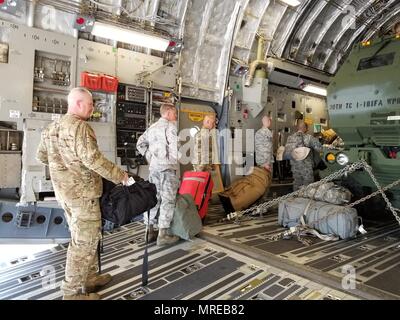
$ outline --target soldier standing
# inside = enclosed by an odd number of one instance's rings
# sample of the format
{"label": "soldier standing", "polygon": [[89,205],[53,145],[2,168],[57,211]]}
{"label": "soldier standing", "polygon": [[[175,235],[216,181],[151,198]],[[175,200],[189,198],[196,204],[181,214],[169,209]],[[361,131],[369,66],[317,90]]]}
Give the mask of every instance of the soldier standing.
{"label": "soldier standing", "polygon": [[272,139],[273,135],[270,129],[272,122],[271,118],[268,116],[264,116],[262,119],[262,124],[263,124],[262,128],[257,131],[255,135],[255,144],[256,162],[257,166],[261,167],[268,171],[272,174],[274,160],[273,153],[273,143]]}
{"label": "soldier standing", "polygon": [[41,163],[48,165],[56,198],[64,210],[71,234],[71,240],[68,248],[65,274],[65,278],[61,286],[64,300],[97,300],[101,297],[94,292],[112,279],[110,274],[97,275],[98,267],[96,255],[97,246],[101,236],[101,214],[99,200],[102,194],[102,177],[115,183],[126,183],[128,179],[128,174],[110,161],[99,151],[94,131],[86,121],[91,115],[93,111],[93,101],[91,93],[83,88],[73,88],[68,96],[68,113],[59,119],[53,122],[43,130],[36,157]]}
{"label": "soldier standing", "polygon": [[[147,129],[140,137],[137,142],[137,149],[139,153],[146,157],[149,164],[149,181],[155,184],[157,189],[157,197],[158,203],[150,212],[150,222],[146,214],[144,220],[149,243],[157,238],[157,246],[172,244],[179,240],[179,238],[168,233],[169,228],[173,217],[175,206],[176,196],[179,185],[179,180],[177,176],[178,164],[178,141],[176,119],[177,121],[177,110],[173,104],[163,103],[160,108],[161,118]],[[159,210],[158,223],[159,230],[157,235],[153,226],[157,224],[157,214]]]}
{"label": "soldier standing", "polygon": [[[255,137],[255,146],[256,164],[257,166],[266,170],[268,176],[267,178],[269,182],[267,183],[268,185],[272,182],[273,168],[274,159],[273,152],[273,135],[270,129],[272,123],[272,119],[268,116],[264,116],[262,119],[263,126],[256,132]],[[266,191],[259,201],[264,203],[267,193]]]}
{"label": "soldier standing", "polygon": [[[308,126],[304,121],[299,121],[297,125],[297,132],[288,137],[284,153],[292,155],[290,162],[294,180],[293,186],[295,191],[301,188],[301,186],[306,186],[314,182],[313,165],[314,162],[312,149],[320,153],[322,149],[321,143],[316,138],[309,134],[307,134]],[[300,151],[297,156],[293,157],[293,152],[297,147]]]}
{"label": "soldier standing", "polygon": [[194,147],[193,170],[198,172],[205,171],[209,172],[213,170],[215,165],[219,165],[220,164],[218,155],[217,132],[215,128],[216,122],[216,118],[214,114],[208,114],[204,116],[202,128],[197,132],[194,138],[195,142]]}

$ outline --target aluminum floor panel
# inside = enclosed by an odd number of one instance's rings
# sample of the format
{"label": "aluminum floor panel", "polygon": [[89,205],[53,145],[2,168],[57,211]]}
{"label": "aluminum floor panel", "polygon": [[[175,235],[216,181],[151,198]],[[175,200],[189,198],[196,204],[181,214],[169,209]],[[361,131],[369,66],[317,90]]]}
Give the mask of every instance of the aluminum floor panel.
{"label": "aluminum floor panel", "polygon": [[[243,248],[243,253],[247,250],[253,250],[262,255],[262,251],[270,257],[270,253],[275,256],[306,267],[310,270],[315,270],[337,278],[338,283],[347,274],[345,270],[349,266],[356,268],[356,282],[384,293],[388,293],[393,298],[400,298],[400,284],[391,280],[395,276],[399,278],[400,273],[396,273],[400,267],[400,229],[397,222],[382,222],[364,221],[368,233],[349,240],[343,240],[332,242],[323,241],[317,238],[307,237],[311,242],[311,246],[306,246],[295,239],[274,241],[270,241],[265,237],[282,232],[284,229],[277,224],[277,212],[273,212],[268,215],[250,220],[246,219],[238,222],[218,223],[204,227],[202,238],[211,241],[215,239],[222,239],[214,242],[220,244],[225,240],[229,247],[239,245]],[[223,210],[221,206],[213,206],[210,211],[216,215]]]}
{"label": "aluminum floor panel", "polygon": [[[357,297],[331,288],[276,268],[223,247],[198,238],[191,241],[182,241],[174,246],[160,248],[154,245],[149,246],[149,283],[145,288],[141,287],[141,275],[144,239],[144,226],[138,221],[111,232],[107,232],[104,237],[104,252],[102,256],[102,269],[113,274],[113,280],[99,292],[102,299],[125,300],[148,299],[202,299],[206,300],[215,299],[230,300],[237,299],[278,300],[301,299],[357,299]],[[59,245],[51,250],[13,261],[8,267],[0,270],[0,299],[33,300],[61,299],[60,286],[65,270],[66,245]],[[52,269],[55,273],[46,273]]]}

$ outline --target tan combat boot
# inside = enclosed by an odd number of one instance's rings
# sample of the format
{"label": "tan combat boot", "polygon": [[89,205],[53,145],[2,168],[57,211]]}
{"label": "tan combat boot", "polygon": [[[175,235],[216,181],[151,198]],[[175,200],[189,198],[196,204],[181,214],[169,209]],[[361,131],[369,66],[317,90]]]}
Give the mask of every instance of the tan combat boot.
{"label": "tan combat boot", "polygon": [[165,228],[160,228],[158,233],[157,244],[159,246],[169,245],[178,242],[179,238],[179,237],[173,235],[169,235],[167,231],[169,229]]}
{"label": "tan combat boot", "polygon": [[78,294],[70,295],[65,295],[63,296],[63,300],[100,300],[100,296],[98,294],[94,293],[87,294],[77,293]]}
{"label": "tan combat boot", "polygon": [[148,244],[149,243],[153,242],[157,240],[158,233],[154,230],[154,226],[152,225],[146,225],[145,237],[147,233],[148,240]]}
{"label": "tan combat boot", "polygon": [[97,275],[91,278],[86,281],[86,292],[89,293],[95,292],[108,283],[112,280],[112,276],[110,274],[106,273],[107,274],[103,274]]}

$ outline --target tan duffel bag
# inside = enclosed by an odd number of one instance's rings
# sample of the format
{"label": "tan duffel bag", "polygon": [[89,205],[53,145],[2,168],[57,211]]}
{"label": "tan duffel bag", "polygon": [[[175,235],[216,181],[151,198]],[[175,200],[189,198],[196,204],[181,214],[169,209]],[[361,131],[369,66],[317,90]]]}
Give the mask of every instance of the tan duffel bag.
{"label": "tan duffel bag", "polygon": [[238,211],[249,208],[251,205],[267,192],[271,184],[272,178],[270,172],[262,168],[254,167],[252,174],[239,179],[234,182],[223,192],[219,194],[220,199],[224,207],[225,212],[229,213],[234,211]]}

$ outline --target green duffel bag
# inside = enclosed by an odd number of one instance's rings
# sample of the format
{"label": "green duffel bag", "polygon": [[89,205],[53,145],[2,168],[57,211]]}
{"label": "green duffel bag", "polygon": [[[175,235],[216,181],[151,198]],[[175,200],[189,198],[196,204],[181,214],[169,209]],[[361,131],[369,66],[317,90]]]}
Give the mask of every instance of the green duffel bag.
{"label": "green duffel bag", "polygon": [[202,222],[200,216],[198,215],[198,211],[193,198],[190,194],[185,194],[181,195],[178,195],[176,203],[175,208],[173,219],[171,223],[170,230],[171,233],[185,240],[188,240],[198,234],[202,229]]}

